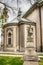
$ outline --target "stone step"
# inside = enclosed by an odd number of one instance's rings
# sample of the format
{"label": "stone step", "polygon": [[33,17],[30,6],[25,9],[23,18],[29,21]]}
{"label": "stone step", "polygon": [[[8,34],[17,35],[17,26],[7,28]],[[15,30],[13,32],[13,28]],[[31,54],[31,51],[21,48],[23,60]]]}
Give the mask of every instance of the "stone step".
{"label": "stone step", "polygon": [[0,56],[1,54],[8,55],[23,55],[25,53],[23,52],[7,52],[3,51],[5,52],[1,51],[0,52]]}
{"label": "stone step", "polygon": [[21,52],[4,52],[0,51],[0,56],[8,56],[19,57],[23,57],[23,54],[25,53]]}

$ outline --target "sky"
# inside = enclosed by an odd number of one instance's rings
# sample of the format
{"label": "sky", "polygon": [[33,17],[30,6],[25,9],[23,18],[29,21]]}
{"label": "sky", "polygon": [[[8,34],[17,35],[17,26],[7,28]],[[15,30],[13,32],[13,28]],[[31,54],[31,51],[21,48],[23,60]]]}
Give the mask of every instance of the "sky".
{"label": "sky", "polygon": [[[9,14],[8,12],[9,18],[8,19],[10,22],[12,18],[13,19],[15,17],[17,17],[18,8],[20,7],[20,8],[22,12],[23,15],[28,9],[29,9],[31,5],[30,2],[26,2],[29,0],[18,0],[18,6],[17,4],[17,0],[0,0],[2,2],[11,7],[13,8],[11,9],[12,8],[8,8],[9,10]],[[35,2],[32,0],[32,4],[33,3]],[[13,10],[12,11],[12,9],[13,9]]]}
{"label": "sky", "polygon": [[[8,15],[9,15],[9,17],[7,21],[10,22],[12,20],[17,17],[18,9],[20,7],[21,10],[23,15],[31,6],[30,2],[27,2],[28,0],[18,0],[19,1],[17,6],[17,0],[0,0],[1,2],[5,3],[6,5],[10,6],[8,7]],[[1,12],[0,15],[0,16],[4,7],[4,5],[0,4],[0,12]],[[0,42],[1,42],[1,29],[0,29]],[[32,0],[32,5],[35,2]],[[11,7],[10,9],[9,7]],[[12,8],[12,9],[11,9]]]}

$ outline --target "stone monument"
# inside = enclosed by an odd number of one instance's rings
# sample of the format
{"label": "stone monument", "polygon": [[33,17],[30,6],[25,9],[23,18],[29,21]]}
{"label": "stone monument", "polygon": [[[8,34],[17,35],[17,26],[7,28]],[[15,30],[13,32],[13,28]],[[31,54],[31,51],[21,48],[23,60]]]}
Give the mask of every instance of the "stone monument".
{"label": "stone monument", "polygon": [[36,29],[34,27],[32,28],[31,26],[33,26],[33,25],[30,26],[28,33],[29,37],[27,38],[29,39],[27,45],[26,43],[25,52],[23,58],[24,61],[23,65],[38,65],[38,59],[37,52],[36,54],[34,43],[35,43],[34,40],[35,36],[34,34],[33,38],[31,38],[33,34],[35,31],[36,30],[33,31],[30,30],[32,29],[33,30],[34,29]]}

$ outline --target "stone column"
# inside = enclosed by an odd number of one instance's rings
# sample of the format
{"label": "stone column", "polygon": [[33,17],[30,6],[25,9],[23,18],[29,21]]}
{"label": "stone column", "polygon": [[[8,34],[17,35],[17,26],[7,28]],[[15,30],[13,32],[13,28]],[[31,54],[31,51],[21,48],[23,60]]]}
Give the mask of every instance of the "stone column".
{"label": "stone column", "polygon": [[[32,24],[29,29],[28,34],[29,35],[28,40],[26,39],[27,37],[25,37],[25,51],[23,59],[24,61],[23,65],[38,65],[38,58],[37,54],[35,50],[35,44],[34,46],[35,42],[35,38],[34,40],[35,36],[34,31],[35,33],[34,28],[35,30],[34,26],[35,27],[34,25],[33,30],[31,26],[33,26]],[[25,33],[27,29],[25,27]],[[26,32],[25,35],[26,36]],[[31,24],[31,23],[30,22],[30,24]],[[26,27],[27,27],[27,26],[26,25]],[[33,36],[30,36],[31,35]]]}

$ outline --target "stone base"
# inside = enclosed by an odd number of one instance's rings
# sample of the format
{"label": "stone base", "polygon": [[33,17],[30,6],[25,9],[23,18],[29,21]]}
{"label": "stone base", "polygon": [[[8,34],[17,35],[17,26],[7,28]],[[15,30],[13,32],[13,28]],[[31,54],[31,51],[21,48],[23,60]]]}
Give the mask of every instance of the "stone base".
{"label": "stone base", "polygon": [[38,65],[38,62],[32,61],[24,61],[23,65]]}
{"label": "stone base", "polygon": [[38,56],[36,55],[37,56],[33,55],[24,55],[23,60],[26,61],[38,61]]}

